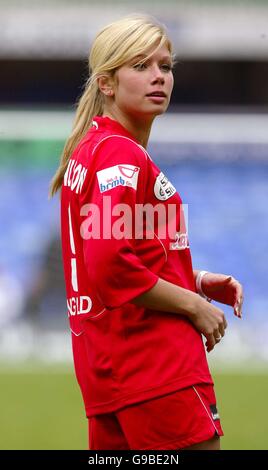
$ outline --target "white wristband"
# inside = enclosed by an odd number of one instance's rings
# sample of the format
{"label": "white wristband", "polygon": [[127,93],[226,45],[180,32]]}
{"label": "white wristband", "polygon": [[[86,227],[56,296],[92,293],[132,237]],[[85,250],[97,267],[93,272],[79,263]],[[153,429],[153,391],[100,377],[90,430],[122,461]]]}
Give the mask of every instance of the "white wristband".
{"label": "white wristband", "polygon": [[208,302],[211,302],[212,299],[211,299],[205,295],[202,289],[202,279],[204,275],[208,273],[207,271],[200,271],[197,276],[196,279],[196,287],[197,291],[201,297],[205,298]]}

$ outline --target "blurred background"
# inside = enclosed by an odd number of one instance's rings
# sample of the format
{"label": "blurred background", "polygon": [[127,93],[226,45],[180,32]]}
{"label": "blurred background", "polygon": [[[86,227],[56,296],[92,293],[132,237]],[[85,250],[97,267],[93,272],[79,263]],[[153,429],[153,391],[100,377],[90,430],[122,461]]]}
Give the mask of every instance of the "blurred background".
{"label": "blurred background", "polygon": [[128,13],[146,12],[153,15],[165,24],[174,45],[178,62],[175,69],[175,85],[171,104],[167,114],[158,118],[154,124],[149,149],[152,157],[176,187],[188,208],[190,241],[194,268],[234,275],[243,284],[245,292],[243,320],[235,318],[231,308],[224,307],[229,326],[225,338],[208,357],[214,375],[219,408],[225,433],[222,443],[223,449],[268,449],[267,403],[268,381],[268,246],[268,0],[231,1],[125,0],[82,1],[56,0],[0,0],[0,329],[0,400],[1,404],[0,449],[85,449],[87,445],[87,425],[79,389],[73,372],[59,237],[59,198],[48,201],[49,182],[57,167],[64,142],[71,130],[76,102],[82,92],[87,76],[87,55],[94,36],[104,25]]}

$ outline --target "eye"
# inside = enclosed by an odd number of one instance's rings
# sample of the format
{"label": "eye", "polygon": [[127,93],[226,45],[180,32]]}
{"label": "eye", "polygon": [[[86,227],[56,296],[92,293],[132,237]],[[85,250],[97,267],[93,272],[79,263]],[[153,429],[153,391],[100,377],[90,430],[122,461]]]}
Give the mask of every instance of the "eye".
{"label": "eye", "polygon": [[163,64],[159,67],[162,67],[160,68],[166,72],[170,72],[172,69],[172,65],[170,64]]}
{"label": "eye", "polygon": [[146,63],[142,62],[144,63],[138,63],[133,65],[133,68],[139,71],[145,70],[147,66]]}

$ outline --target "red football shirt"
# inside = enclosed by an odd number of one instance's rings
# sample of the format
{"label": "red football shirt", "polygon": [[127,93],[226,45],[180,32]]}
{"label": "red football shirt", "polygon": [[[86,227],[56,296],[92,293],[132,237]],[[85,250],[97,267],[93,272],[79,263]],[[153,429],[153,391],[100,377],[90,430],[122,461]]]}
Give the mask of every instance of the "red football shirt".
{"label": "red football shirt", "polygon": [[180,198],[174,187],[155,164],[146,151],[118,122],[106,117],[95,117],[91,128],[74,151],[65,174],[61,195],[61,216],[62,246],[68,310],[76,375],[81,389],[88,417],[117,410],[128,405],[161,396],[197,383],[212,383],[201,335],[185,316],[139,307],[132,303],[133,299],[152,288],[159,278],[196,292],[191,257]]}

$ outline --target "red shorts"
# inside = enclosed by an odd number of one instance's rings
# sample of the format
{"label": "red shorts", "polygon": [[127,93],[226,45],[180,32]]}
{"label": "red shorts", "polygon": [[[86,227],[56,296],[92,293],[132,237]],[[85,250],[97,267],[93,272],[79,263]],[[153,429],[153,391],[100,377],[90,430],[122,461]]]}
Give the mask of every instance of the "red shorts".
{"label": "red shorts", "polygon": [[221,436],[223,435],[219,417],[216,406],[216,399],[212,385],[206,384],[199,384],[168,395],[132,405],[113,413],[100,415],[89,418],[89,450],[177,450],[211,439],[215,434]]}

